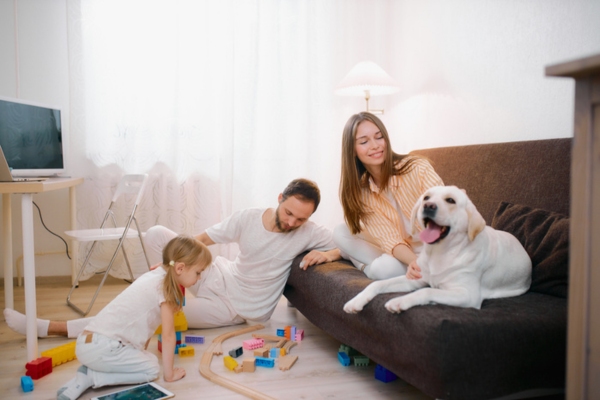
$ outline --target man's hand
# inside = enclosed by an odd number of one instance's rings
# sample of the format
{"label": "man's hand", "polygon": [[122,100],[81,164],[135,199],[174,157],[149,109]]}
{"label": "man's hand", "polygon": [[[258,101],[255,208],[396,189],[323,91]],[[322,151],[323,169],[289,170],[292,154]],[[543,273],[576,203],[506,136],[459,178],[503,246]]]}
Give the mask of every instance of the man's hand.
{"label": "man's hand", "polygon": [[341,257],[339,249],[335,249],[324,252],[315,250],[310,251],[303,259],[300,264],[300,269],[306,270],[310,266],[316,265],[341,259]]}
{"label": "man's hand", "polygon": [[410,263],[407,271],[406,276],[408,279],[412,279],[414,280],[422,278],[421,271],[420,267],[417,264],[416,260],[414,260],[414,261]]}

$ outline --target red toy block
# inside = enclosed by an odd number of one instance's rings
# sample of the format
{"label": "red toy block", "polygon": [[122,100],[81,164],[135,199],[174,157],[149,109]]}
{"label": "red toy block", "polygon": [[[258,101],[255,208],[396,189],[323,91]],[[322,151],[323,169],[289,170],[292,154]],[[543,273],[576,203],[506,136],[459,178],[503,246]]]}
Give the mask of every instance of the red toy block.
{"label": "red toy block", "polygon": [[40,357],[26,364],[26,375],[36,380],[42,377],[51,373],[52,371],[52,358],[48,357]]}

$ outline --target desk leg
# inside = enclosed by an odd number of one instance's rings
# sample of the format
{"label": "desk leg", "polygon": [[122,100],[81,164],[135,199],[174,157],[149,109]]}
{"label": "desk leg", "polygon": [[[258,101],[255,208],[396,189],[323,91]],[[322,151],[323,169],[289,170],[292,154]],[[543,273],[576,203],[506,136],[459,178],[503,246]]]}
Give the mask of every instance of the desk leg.
{"label": "desk leg", "polygon": [[[70,229],[75,230],[77,227],[77,223],[76,219],[77,215],[76,194],[76,188],[72,186],[69,188],[70,210]],[[78,271],[78,257],[79,243],[75,240],[71,240],[71,265],[72,275],[71,284],[74,284]]]}
{"label": "desk leg", "polygon": [[14,309],[13,278],[13,266],[12,243],[12,230],[11,207],[11,193],[5,193],[2,195],[3,207],[3,225],[2,230],[4,258],[4,279],[5,301],[5,308]]}
{"label": "desk leg", "polygon": [[36,295],[34,241],[33,225],[32,194],[26,193],[22,195],[22,219],[23,241],[23,268],[26,318],[27,326],[27,360],[31,361],[38,358],[37,325],[36,319],[37,319]]}

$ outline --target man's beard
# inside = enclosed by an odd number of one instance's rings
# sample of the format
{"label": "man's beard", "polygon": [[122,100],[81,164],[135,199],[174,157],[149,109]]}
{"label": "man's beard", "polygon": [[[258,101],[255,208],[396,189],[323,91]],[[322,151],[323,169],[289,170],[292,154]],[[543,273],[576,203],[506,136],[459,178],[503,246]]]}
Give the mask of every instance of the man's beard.
{"label": "man's beard", "polygon": [[275,225],[280,232],[286,233],[290,232],[298,228],[300,226],[294,227],[288,227],[287,229],[283,226],[281,221],[279,217],[279,205],[275,211]]}

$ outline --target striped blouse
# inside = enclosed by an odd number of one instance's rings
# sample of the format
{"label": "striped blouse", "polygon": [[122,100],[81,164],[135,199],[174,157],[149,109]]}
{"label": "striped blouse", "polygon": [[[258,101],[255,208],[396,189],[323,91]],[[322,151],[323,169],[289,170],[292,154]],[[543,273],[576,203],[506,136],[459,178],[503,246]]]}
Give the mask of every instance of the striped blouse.
{"label": "striped blouse", "polygon": [[401,217],[395,205],[391,204],[385,192],[381,192],[370,176],[369,181],[369,188],[363,189],[362,198],[365,209],[365,213],[361,220],[362,228],[384,252],[391,254],[393,249],[401,243],[412,249],[421,242],[415,243],[410,231],[410,226],[405,227],[405,221],[410,221],[412,209],[422,193],[431,187],[443,185],[443,181],[437,174],[429,162],[424,159],[418,159],[412,166],[408,172],[403,175],[397,175],[391,176],[387,189],[388,195],[392,195],[403,215]]}

